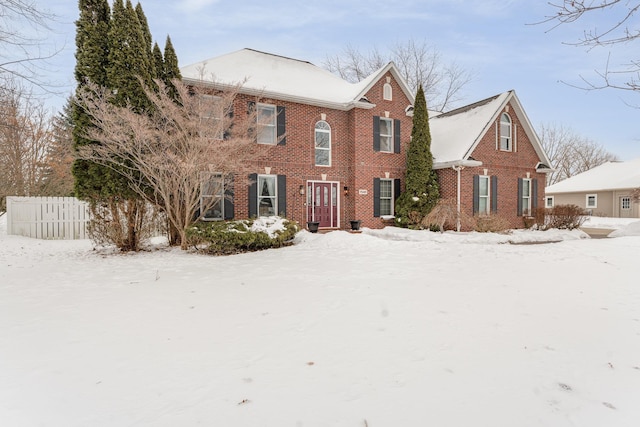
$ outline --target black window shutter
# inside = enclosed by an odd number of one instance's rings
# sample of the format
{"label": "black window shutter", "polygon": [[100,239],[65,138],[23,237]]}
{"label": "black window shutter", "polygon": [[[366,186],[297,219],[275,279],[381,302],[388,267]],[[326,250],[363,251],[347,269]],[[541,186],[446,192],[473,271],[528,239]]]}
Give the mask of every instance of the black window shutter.
{"label": "black window shutter", "polygon": [[[249,126],[248,131],[248,136],[251,138],[255,138],[257,133],[256,132],[257,120],[254,116],[253,120],[253,124]],[[248,116],[252,114],[255,114],[256,110],[256,102],[252,101],[248,101],[247,114]]]}
{"label": "black window shutter", "polygon": [[373,120],[373,150],[377,152],[381,151],[380,150],[380,117],[374,115]]}
{"label": "black window shutter", "polygon": [[373,196],[374,207],[373,205],[374,211],[374,217],[380,217],[380,179],[378,178],[374,178],[373,185]]}
{"label": "black window shutter", "polygon": [[537,195],[538,191],[538,180],[536,179],[532,179],[531,182],[531,196],[532,200],[531,204],[532,210],[536,209],[538,206],[538,199]]}
{"label": "black window shutter", "polygon": [[278,140],[277,145],[286,145],[286,121],[285,106],[277,106],[277,136]]}
{"label": "black window shutter", "polygon": [[249,217],[258,217],[257,200],[257,180],[258,178],[256,173],[249,175],[250,184],[249,185],[249,192],[248,190],[249,195],[248,206]]}
{"label": "black window shutter", "polygon": [[277,175],[277,202],[278,212],[277,214],[283,217],[286,217],[286,175]]}
{"label": "black window shutter", "polygon": [[400,153],[401,151],[401,123],[399,119],[394,119],[394,153]]}
{"label": "black window shutter", "polygon": [[224,219],[229,220],[234,218],[234,201],[233,180],[233,176],[229,176],[227,179],[227,184],[225,188],[224,195],[225,195],[224,200]]}
{"label": "black window shutter", "polygon": [[522,217],[523,213],[523,207],[522,203],[523,189],[524,182],[522,178],[518,178],[518,182],[517,197],[518,198],[517,203],[517,215]]}
{"label": "black window shutter", "polygon": [[473,178],[473,213],[474,215],[478,213],[479,211],[479,175],[474,175]]}
{"label": "black window shutter", "polygon": [[228,123],[229,123],[228,127],[224,129],[223,134],[223,139],[227,141],[230,137],[231,133],[231,129],[233,125],[233,116],[234,118],[233,106],[231,106],[225,115],[229,119]]}
{"label": "black window shutter", "polygon": [[496,176],[491,176],[491,212],[493,213],[497,213],[498,209],[498,177]]}

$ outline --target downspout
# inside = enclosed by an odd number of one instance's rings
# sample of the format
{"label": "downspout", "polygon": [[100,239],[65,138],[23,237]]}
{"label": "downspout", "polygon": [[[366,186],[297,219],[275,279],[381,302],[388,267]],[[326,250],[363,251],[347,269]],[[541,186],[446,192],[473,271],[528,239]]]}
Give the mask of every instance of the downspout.
{"label": "downspout", "polygon": [[461,185],[461,170],[465,168],[462,166],[452,166],[452,169],[457,172],[457,183],[456,187],[457,191],[457,216],[456,227],[458,233],[461,229],[461,223],[460,219],[461,211],[461,191],[460,187]]}

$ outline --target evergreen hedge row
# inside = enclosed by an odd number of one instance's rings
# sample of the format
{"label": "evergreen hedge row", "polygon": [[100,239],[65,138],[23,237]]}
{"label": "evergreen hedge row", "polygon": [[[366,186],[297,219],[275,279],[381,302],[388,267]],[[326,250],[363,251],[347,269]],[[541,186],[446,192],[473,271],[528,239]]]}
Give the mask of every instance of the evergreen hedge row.
{"label": "evergreen hedge row", "polygon": [[233,221],[200,222],[196,223],[187,229],[187,238],[190,245],[205,253],[215,255],[228,255],[281,247],[289,245],[300,228],[295,222],[284,220],[285,229],[276,231],[272,238],[266,231],[251,231],[254,220],[239,220]]}

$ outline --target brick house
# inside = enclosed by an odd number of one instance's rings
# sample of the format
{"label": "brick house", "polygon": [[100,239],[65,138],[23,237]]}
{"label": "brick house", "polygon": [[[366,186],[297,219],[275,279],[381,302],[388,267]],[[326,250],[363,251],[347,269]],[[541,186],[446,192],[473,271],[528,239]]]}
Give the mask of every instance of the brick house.
{"label": "brick house", "polygon": [[[257,141],[263,159],[251,164],[250,185],[236,185],[232,194],[205,215],[210,220],[280,214],[303,224],[314,220],[324,229],[349,229],[349,220],[360,220],[364,227],[379,228],[384,225],[383,219],[393,217],[394,202],[404,185],[405,163],[412,125],[413,95],[393,63],[389,63],[361,82],[350,83],[311,63],[248,49],[234,52],[181,68],[183,79],[186,83],[222,90],[243,81],[239,96],[235,100],[234,111],[256,111],[258,132]],[[549,163],[514,92],[508,92],[484,101],[430,118],[433,140],[434,168],[438,170],[443,197],[454,197],[460,188],[459,207],[470,212],[495,212],[508,218],[514,227],[522,226],[521,216],[527,214],[543,197],[545,165]],[[510,118],[509,126],[499,123],[503,116]],[[541,179],[540,192],[536,183]]]}
{"label": "brick house", "polygon": [[434,169],[438,171],[441,198],[456,198],[460,209],[468,214],[496,214],[506,219],[513,228],[520,228],[524,226],[523,218],[532,214],[533,210],[543,205],[546,174],[552,171],[549,167],[550,162],[515,92],[512,90],[492,97],[430,118],[430,129],[432,137],[432,153],[434,157]]}

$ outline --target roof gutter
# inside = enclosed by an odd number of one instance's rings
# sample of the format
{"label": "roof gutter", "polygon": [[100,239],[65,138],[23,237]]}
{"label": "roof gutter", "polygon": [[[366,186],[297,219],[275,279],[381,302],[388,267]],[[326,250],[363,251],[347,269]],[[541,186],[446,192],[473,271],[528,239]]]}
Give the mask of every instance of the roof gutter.
{"label": "roof gutter", "polygon": [[454,160],[456,161],[440,162],[434,162],[433,167],[434,170],[461,167],[478,167],[484,164],[480,161],[476,160]]}

